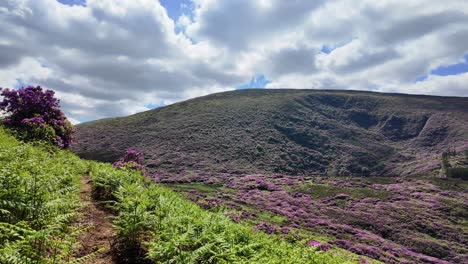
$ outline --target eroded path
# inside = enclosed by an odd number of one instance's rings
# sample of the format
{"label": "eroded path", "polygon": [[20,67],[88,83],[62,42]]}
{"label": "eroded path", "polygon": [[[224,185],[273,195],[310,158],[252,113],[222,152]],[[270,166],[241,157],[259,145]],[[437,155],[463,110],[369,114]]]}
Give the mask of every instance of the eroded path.
{"label": "eroded path", "polygon": [[92,254],[94,255],[90,260],[84,263],[103,264],[114,263],[111,250],[113,241],[115,240],[115,230],[113,229],[112,222],[113,215],[103,209],[99,202],[92,199],[92,188],[89,177],[86,176],[82,178],[81,202],[86,205],[80,211],[81,215],[76,224],[81,228],[86,228],[87,230],[78,237],[78,246],[75,257],[78,258]]}

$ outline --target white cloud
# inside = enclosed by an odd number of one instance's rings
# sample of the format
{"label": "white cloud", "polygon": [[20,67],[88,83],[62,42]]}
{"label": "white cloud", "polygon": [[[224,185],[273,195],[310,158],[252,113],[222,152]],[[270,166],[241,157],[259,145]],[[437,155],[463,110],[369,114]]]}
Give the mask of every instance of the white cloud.
{"label": "white cloud", "polygon": [[385,89],[384,91],[390,91],[402,93],[422,94],[433,95],[457,96],[461,96],[468,97],[468,89],[467,85],[468,81],[468,72],[461,74],[446,76],[438,76],[430,75],[425,81],[412,84],[405,87],[391,86]]}
{"label": "white cloud", "polygon": [[179,26],[179,27],[184,29],[189,26],[192,23],[191,19],[187,16],[188,15],[182,14],[177,21],[177,26]]}
{"label": "white cloud", "polygon": [[52,75],[52,71],[48,68],[43,66],[40,62],[35,59],[28,57],[26,57],[19,60],[18,64],[14,65],[10,65],[9,67],[5,67],[1,68],[0,73],[0,87],[8,88],[9,87],[14,87],[18,82],[18,80],[27,80],[33,78],[39,81],[48,79]]}
{"label": "white cloud", "polygon": [[[293,1],[271,0],[254,1],[242,0],[194,0],[195,8],[192,15],[184,15],[174,22],[157,0],[88,0],[86,6],[66,6],[54,0],[7,0],[0,3],[0,87],[13,87],[18,80],[56,90],[68,115],[75,121],[130,114],[147,109],[145,105],[161,102],[170,103],[210,93],[229,90],[258,74],[264,74],[271,82],[269,88],[353,89],[467,96],[466,75],[446,76],[430,76],[424,81],[415,83],[416,78],[425,75],[438,66],[457,63],[468,51],[468,2],[456,0],[437,1],[417,0],[373,0]],[[329,54],[319,52],[324,45],[337,47]],[[175,34],[175,27],[184,30]]]}

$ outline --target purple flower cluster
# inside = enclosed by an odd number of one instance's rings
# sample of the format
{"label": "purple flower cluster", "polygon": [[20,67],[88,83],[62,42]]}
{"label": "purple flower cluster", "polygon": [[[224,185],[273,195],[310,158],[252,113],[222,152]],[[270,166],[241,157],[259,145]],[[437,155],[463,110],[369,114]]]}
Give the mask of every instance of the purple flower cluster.
{"label": "purple flower cluster", "polygon": [[16,90],[0,88],[1,94],[4,98],[0,103],[0,109],[9,115],[3,120],[3,124],[17,131],[24,140],[43,140],[57,145],[61,148],[68,148],[72,142],[72,135],[74,132],[74,128],[60,109],[59,100],[54,97],[54,91],[50,90],[44,90],[39,86],[35,87],[29,87]]}
{"label": "purple flower cluster", "polygon": [[325,243],[321,243],[317,241],[311,240],[307,243],[311,246],[314,247],[318,250],[323,251],[325,252],[330,250],[330,245]]}
{"label": "purple flower cluster", "polygon": [[120,159],[113,163],[113,167],[118,168],[122,168],[127,167],[138,170],[143,174],[145,175],[146,173],[145,168],[145,164],[143,156],[143,153],[137,151],[132,149],[130,149],[126,151],[126,152]]}
{"label": "purple flower cluster", "polygon": [[242,213],[232,212],[228,212],[224,215],[228,217],[235,222],[240,222],[241,220],[249,218],[251,216],[253,216],[245,211],[240,212]]}
{"label": "purple flower cluster", "polygon": [[262,222],[256,226],[256,230],[262,231],[267,234],[275,234],[277,230],[277,227],[274,225],[267,222]]}
{"label": "purple flower cluster", "polygon": [[[303,234],[306,232],[322,234],[332,238],[327,243],[388,263],[463,263],[466,253],[468,234],[460,225],[466,215],[463,211],[468,207],[468,196],[465,192],[442,189],[429,181],[409,178],[391,178],[371,180],[366,178],[354,178],[350,179],[319,177],[298,177],[283,175],[265,175],[257,174],[239,175],[192,170],[167,171],[158,168],[157,181],[168,183],[187,184],[201,182],[213,188],[209,193],[188,193],[191,200],[202,202],[215,199],[216,203],[235,210],[243,210],[247,207],[259,211],[265,211],[282,216],[286,220],[280,223]],[[274,224],[260,223],[257,229],[270,233],[274,233],[288,239],[293,232],[284,231]],[[242,218],[238,213],[229,217],[238,221]],[[250,213],[249,218],[255,221],[261,221]],[[216,192],[217,185],[223,187]],[[324,187],[326,192],[320,194]]]}

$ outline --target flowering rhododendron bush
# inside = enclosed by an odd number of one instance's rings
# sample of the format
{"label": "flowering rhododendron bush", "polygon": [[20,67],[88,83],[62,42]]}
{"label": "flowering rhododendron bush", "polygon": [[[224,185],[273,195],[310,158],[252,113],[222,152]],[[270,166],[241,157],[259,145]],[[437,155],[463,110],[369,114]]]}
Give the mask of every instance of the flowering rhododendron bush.
{"label": "flowering rhododendron bush", "polygon": [[144,162],[143,153],[137,151],[132,149],[130,149],[126,151],[126,153],[119,160],[113,163],[113,167],[116,168],[125,168],[125,167],[133,169],[138,170],[143,174],[145,174],[145,166]]}
{"label": "flowering rhododendron bush", "polygon": [[60,101],[54,97],[54,91],[50,90],[43,90],[40,86],[34,87],[30,86],[16,90],[10,89],[1,89],[1,96],[3,96],[3,101],[0,102],[0,110],[6,112],[7,116],[3,120],[4,125],[16,131],[21,139],[28,141],[35,140],[40,140],[57,145],[61,148],[68,148],[72,141],[72,136],[74,129],[72,125],[68,120],[60,108]]}

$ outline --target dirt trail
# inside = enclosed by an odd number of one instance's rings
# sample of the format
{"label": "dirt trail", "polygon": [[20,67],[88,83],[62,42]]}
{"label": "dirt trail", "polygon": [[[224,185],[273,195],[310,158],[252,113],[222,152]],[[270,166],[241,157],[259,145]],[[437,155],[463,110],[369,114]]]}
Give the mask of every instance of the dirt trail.
{"label": "dirt trail", "polygon": [[86,176],[82,178],[81,202],[86,205],[81,210],[82,215],[78,220],[77,225],[83,228],[89,228],[89,230],[79,236],[78,241],[79,247],[77,248],[75,257],[78,258],[88,255],[94,252],[99,251],[95,257],[84,263],[102,264],[115,263],[112,258],[111,250],[112,244],[115,239],[115,231],[112,226],[112,214],[103,210],[101,206],[96,201],[92,199],[92,188],[89,177]]}

